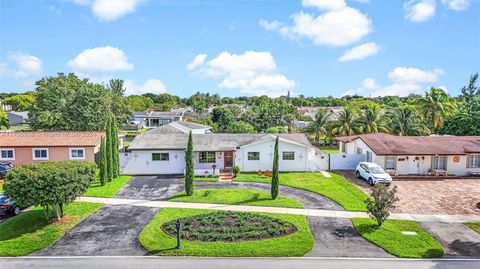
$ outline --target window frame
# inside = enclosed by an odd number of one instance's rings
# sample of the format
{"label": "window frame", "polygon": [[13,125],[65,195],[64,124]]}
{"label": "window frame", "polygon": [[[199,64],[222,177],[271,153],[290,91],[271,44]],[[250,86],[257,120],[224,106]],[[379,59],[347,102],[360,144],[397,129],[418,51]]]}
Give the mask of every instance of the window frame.
{"label": "window frame", "polygon": [[[385,170],[390,169],[396,170],[397,166],[397,160],[396,156],[385,156]],[[389,167],[387,166],[389,157],[391,159],[393,159],[393,167]]]}
{"label": "window frame", "polygon": [[[282,160],[287,161],[294,161],[295,159],[295,151],[282,151]],[[292,159],[288,158],[287,159],[284,157],[289,156],[285,154],[287,154],[291,154],[293,156]]]}
{"label": "window frame", "polygon": [[250,161],[259,161],[260,159],[260,152],[256,151],[252,152],[247,152],[247,160]]}
{"label": "window frame", "polygon": [[[155,162],[160,161],[169,161],[169,154],[171,153],[167,152],[153,152],[151,155],[152,162],[153,161]],[[153,156],[155,155],[158,154],[159,159],[155,159]],[[166,158],[163,157],[166,156]]]}
{"label": "window frame", "polygon": [[480,168],[480,154],[469,154],[467,160],[467,168]]}
{"label": "window frame", "polygon": [[[49,160],[49,149],[47,148],[32,148],[32,159],[35,160]],[[38,151],[46,151],[46,157],[36,157],[35,152]]]}
{"label": "window frame", "polygon": [[[444,155],[439,155],[437,156],[432,156],[431,169],[433,170],[437,170],[441,169],[443,170],[447,170],[448,166],[448,156]],[[441,157],[442,158],[445,160],[445,164],[444,167],[440,168],[439,166]]]}
{"label": "window frame", "polygon": [[[85,148],[69,148],[69,158],[72,160],[83,160],[87,157],[85,157],[85,152],[86,154]],[[82,157],[74,157],[72,153],[72,151],[78,151],[81,150],[83,152]]]}
{"label": "window frame", "polygon": [[[216,163],[216,152],[214,151],[200,151],[202,152],[198,152],[198,163],[205,164],[212,164]],[[213,152],[213,157],[207,155],[212,154]],[[205,154],[205,156],[202,156],[202,154]],[[213,159],[210,159],[211,158]]]}
{"label": "window frame", "polygon": [[[4,161],[11,160],[15,160],[15,149],[13,148],[3,148],[1,149],[0,150],[0,160],[6,160]],[[9,158],[7,153],[7,157],[3,158],[2,156],[2,152],[4,151],[12,151],[12,156],[13,157]]]}

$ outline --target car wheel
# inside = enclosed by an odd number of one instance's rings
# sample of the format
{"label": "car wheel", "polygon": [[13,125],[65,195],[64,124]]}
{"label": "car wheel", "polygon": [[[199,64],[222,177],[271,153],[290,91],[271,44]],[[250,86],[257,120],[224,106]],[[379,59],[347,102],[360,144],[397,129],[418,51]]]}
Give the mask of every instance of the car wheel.
{"label": "car wheel", "polygon": [[361,179],[360,173],[357,171],[356,173],[356,177],[357,179]]}
{"label": "car wheel", "polygon": [[15,215],[19,215],[21,210],[20,211],[20,207],[16,206],[15,206],[13,210],[13,214]]}
{"label": "car wheel", "polygon": [[370,186],[374,186],[374,182],[373,181],[370,177],[368,180],[368,182]]}

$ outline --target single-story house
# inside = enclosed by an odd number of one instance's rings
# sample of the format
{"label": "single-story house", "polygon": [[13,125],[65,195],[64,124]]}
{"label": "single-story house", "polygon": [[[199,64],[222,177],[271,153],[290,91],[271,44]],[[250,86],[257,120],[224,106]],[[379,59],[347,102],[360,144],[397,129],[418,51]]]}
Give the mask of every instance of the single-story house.
{"label": "single-story house", "polygon": [[13,111],[9,112],[7,112],[8,119],[11,126],[16,126],[24,124],[27,124],[28,122],[29,117],[28,116],[28,111],[19,112]]}
{"label": "single-story house", "polygon": [[134,112],[133,117],[129,120],[132,122],[144,122],[146,127],[157,127],[161,126],[177,121],[184,121],[184,113],[187,111],[184,109],[176,109],[178,110],[166,111],[160,111],[150,110],[146,112]]}
{"label": "single-story house", "polygon": [[104,132],[88,131],[39,131],[29,132],[0,132],[0,161],[9,161],[18,166],[23,164],[41,161],[68,160],[79,160],[96,161],[98,157],[98,153],[100,149],[101,138],[105,136]]}
{"label": "single-story house", "polygon": [[[202,128],[192,132],[194,156],[194,169],[196,175],[219,175],[220,172],[229,173],[234,166],[239,166],[241,171],[250,172],[272,170],[274,145],[276,136],[271,134],[231,134],[202,132]],[[176,122],[149,131],[135,137],[129,147],[128,160],[122,170],[123,173],[136,175],[147,174],[183,174],[185,169],[185,155],[188,139],[188,132],[185,126],[178,126],[178,124],[192,124],[192,128],[198,124],[183,122]],[[326,169],[328,165],[327,156],[322,154],[319,150],[312,146],[304,134],[279,134],[279,171],[317,171]]]}
{"label": "single-story house", "polygon": [[339,137],[335,139],[339,141],[339,146],[343,154],[364,154],[366,161],[376,163],[381,166],[386,170],[392,170],[401,175],[405,175],[412,174],[416,175],[445,174],[462,176],[479,173],[480,171],[480,136],[398,136],[381,133],[369,134]]}

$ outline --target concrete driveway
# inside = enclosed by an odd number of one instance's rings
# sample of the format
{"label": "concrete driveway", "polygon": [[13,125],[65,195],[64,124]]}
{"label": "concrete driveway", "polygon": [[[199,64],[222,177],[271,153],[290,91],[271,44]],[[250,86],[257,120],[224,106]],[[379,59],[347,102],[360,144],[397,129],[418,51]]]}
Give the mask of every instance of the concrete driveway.
{"label": "concrete driveway", "polygon": [[144,200],[167,200],[172,196],[184,190],[184,183],[181,175],[164,175],[160,176],[137,176],[131,179],[127,184],[122,187],[116,195],[115,198],[141,199]]}

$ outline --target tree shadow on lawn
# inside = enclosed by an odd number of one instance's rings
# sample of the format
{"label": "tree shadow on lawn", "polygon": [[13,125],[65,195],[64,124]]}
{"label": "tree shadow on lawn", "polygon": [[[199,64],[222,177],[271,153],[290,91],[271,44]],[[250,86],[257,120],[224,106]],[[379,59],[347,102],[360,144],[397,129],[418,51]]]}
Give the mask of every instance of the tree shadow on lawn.
{"label": "tree shadow on lawn", "polygon": [[250,198],[252,199],[242,200],[244,201],[239,201],[235,203],[232,203],[232,205],[242,205],[254,202],[269,201],[275,201],[270,198]]}
{"label": "tree shadow on lawn", "polygon": [[22,236],[22,235],[35,232],[36,231],[42,229],[48,225],[56,222],[56,218],[51,218],[54,216],[52,215],[49,221],[46,220],[45,215],[42,209],[37,208],[24,212],[17,216],[12,217],[1,224],[0,225],[0,241],[7,240]]}
{"label": "tree shadow on lawn", "polygon": [[456,240],[451,243],[450,243],[448,247],[455,252],[460,256],[472,257],[476,258],[480,258],[480,242],[467,241],[457,240]]}
{"label": "tree shadow on lawn", "polygon": [[156,255],[161,254],[168,251],[177,250],[176,245],[172,247],[167,247],[159,249],[149,250],[148,251],[150,252],[146,255]]}

